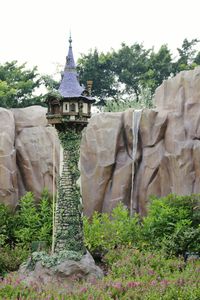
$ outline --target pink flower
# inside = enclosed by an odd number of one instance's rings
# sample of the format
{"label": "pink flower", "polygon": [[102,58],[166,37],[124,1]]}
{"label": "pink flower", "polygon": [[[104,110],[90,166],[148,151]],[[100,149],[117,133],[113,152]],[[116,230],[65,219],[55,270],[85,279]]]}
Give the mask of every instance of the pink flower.
{"label": "pink flower", "polygon": [[150,269],[149,271],[148,269],[148,275],[154,275],[155,274],[154,270]]}
{"label": "pink flower", "polygon": [[158,281],[154,280],[150,282],[150,285],[154,286],[158,283],[156,282]]}
{"label": "pink flower", "polygon": [[87,292],[87,288],[85,287],[84,287],[80,289],[80,292],[83,293]]}
{"label": "pink flower", "polygon": [[136,287],[141,285],[141,283],[140,282],[136,282],[132,281],[134,282],[129,282],[127,283],[127,287],[130,288]]}
{"label": "pink flower", "polygon": [[115,282],[115,284],[114,282],[112,286],[117,289],[120,290],[123,288],[122,285],[122,283],[120,282]]}
{"label": "pink flower", "polygon": [[162,285],[168,285],[169,283],[170,282],[166,280],[166,279],[163,280],[159,283]]}

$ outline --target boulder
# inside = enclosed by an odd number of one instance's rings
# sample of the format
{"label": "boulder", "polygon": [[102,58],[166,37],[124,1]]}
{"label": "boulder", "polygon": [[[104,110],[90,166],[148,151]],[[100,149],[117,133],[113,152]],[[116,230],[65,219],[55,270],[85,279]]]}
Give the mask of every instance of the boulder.
{"label": "boulder", "polygon": [[43,265],[42,261],[38,261],[35,265],[33,270],[28,269],[24,264],[20,267],[19,272],[20,277],[23,279],[23,283],[29,286],[35,285],[40,286],[44,286],[52,284],[54,285],[59,284],[63,285],[64,284],[72,284],[75,279],[79,279],[90,280],[101,278],[103,277],[103,271],[99,267],[95,265],[95,261],[89,252],[82,256],[81,260],[77,261],[71,260],[66,260],[56,265],[49,267]]}

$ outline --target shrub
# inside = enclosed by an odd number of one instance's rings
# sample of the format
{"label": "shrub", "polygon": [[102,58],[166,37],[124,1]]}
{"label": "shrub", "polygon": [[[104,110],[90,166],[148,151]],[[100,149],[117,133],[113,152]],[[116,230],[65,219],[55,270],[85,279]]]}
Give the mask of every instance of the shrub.
{"label": "shrub", "polygon": [[11,210],[6,206],[4,204],[0,204],[0,246],[2,246],[6,244],[6,243],[10,243],[12,238],[12,219],[13,215]]}
{"label": "shrub", "polygon": [[164,247],[165,251],[172,254],[183,254],[187,251],[195,251],[199,252],[200,248],[199,246],[200,220],[200,195],[182,196],[173,195],[169,195],[163,198],[159,198],[153,197],[150,204],[147,217],[143,219],[141,231],[142,236],[141,238],[146,245],[152,248],[160,248]]}
{"label": "shrub", "polygon": [[7,245],[5,246],[0,248],[0,274],[1,276],[6,274],[8,272],[16,271],[19,267],[27,258],[30,253],[27,248],[24,248],[17,246],[15,248],[11,248],[11,247]]}
{"label": "shrub", "polygon": [[52,207],[51,198],[47,191],[48,190],[44,190],[41,196],[41,200],[37,206],[36,202],[32,193],[28,192],[19,202],[19,207],[15,214],[9,208],[2,204],[0,204],[0,273],[1,275],[7,272],[17,270],[19,266],[28,255],[31,245],[32,241],[39,241],[43,240],[48,247],[51,245],[52,233]]}
{"label": "shrub", "polygon": [[14,236],[18,244],[23,246],[30,247],[31,241],[36,241],[43,240],[47,242],[48,246],[50,246],[52,237],[52,205],[50,196],[45,189],[42,194],[38,206],[35,201],[33,195],[30,191],[23,197],[21,199],[19,203],[19,209],[16,213],[15,218],[15,223]]}
{"label": "shrub", "polygon": [[138,216],[130,217],[128,209],[126,208],[120,203],[117,207],[112,210],[111,216],[105,212],[101,214],[96,212],[94,213],[91,221],[86,217],[83,218],[84,227],[84,231],[85,245],[94,256],[100,254],[101,256],[109,250],[121,245],[130,245],[136,243],[139,237],[139,233]]}

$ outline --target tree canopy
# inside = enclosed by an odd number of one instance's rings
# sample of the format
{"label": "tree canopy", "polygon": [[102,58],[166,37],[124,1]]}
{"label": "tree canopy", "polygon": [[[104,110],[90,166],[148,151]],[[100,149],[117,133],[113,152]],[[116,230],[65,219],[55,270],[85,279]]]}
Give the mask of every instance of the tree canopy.
{"label": "tree canopy", "polygon": [[35,90],[39,87],[41,83],[41,79],[37,72],[37,67],[35,67],[31,70],[26,69],[26,64],[18,65],[17,61],[10,62],[6,62],[5,64],[0,64],[0,107],[10,108],[23,107],[29,106],[35,104],[42,104],[41,99],[42,101],[42,96],[35,96],[34,94]]}
{"label": "tree canopy", "polygon": [[144,90],[148,90],[152,97],[155,92],[156,88],[166,79],[175,75],[182,70],[189,70],[200,64],[200,51],[196,51],[196,46],[199,41],[195,39],[190,40],[184,39],[180,48],[177,48],[178,56],[174,58],[167,44],[162,45],[156,52],[154,48],[148,49],[144,48],[143,44],[135,43],[133,45],[129,46],[122,42],[121,48],[116,51],[113,50],[105,54],[100,52],[96,49],[87,55],[83,55],[78,61],[78,68],[80,72],[80,81],[85,85],[87,80],[93,80],[93,92],[96,97],[107,99],[111,97],[115,99],[115,101],[124,95],[137,101],[144,92]]}
{"label": "tree canopy", "polygon": [[[89,80],[93,80],[92,94],[104,103],[109,99],[113,99],[117,101],[121,99],[131,99],[138,103],[143,96],[148,94],[148,99],[152,98],[157,87],[166,79],[175,75],[182,70],[189,70],[200,64],[200,51],[197,51],[196,47],[199,42],[196,38],[191,40],[184,39],[181,46],[177,50],[178,56],[174,58],[167,44],[162,45],[156,52],[154,48],[146,49],[143,44],[135,43],[129,46],[124,43],[122,43],[120,48],[106,53],[100,52],[96,49],[90,50],[88,54],[82,54],[78,61],[77,66],[80,82],[86,86]],[[55,92],[60,84],[49,75],[40,76],[37,71],[37,67],[28,70],[25,63],[20,65],[17,61],[13,61],[0,64],[0,106],[7,108],[24,107],[36,104],[44,105],[44,99],[45,95],[36,95],[35,91],[42,86],[46,87],[48,93]]]}

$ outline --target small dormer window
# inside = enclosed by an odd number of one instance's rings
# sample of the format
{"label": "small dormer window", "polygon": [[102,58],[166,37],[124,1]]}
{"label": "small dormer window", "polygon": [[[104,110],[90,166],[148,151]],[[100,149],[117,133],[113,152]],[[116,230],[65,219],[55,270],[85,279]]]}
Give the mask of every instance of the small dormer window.
{"label": "small dormer window", "polygon": [[70,106],[70,112],[76,112],[76,107],[75,103],[71,103]]}

